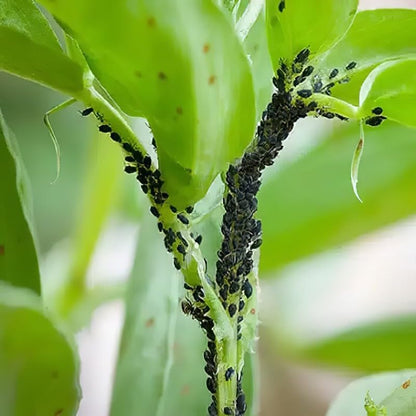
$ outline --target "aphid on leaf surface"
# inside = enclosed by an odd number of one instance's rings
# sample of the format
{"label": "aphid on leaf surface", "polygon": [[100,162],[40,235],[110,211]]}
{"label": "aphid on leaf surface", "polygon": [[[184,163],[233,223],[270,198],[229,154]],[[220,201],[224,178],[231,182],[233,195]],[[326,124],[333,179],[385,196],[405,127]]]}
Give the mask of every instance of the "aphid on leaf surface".
{"label": "aphid on leaf surface", "polygon": [[229,367],[225,372],[225,380],[228,381],[230,380],[232,376],[235,372],[235,370],[231,367]]}
{"label": "aphid on leaf surface", "polygon": [[246,411],[247,407],[245,397],[245,396],[242,392],[237,398],[236,405],[239,412],[243,414]]}
{"label": "aphid on leaf surface", "polygon": [[329,77],[329,79],[335,78],[338,75],[339,71],[337,68],[335,68],[330,72]]}
{"label": "aphid on leaf surface", "polygon": [[163,230],[163,224],[160,222],[158,222],[157,225],[159,232],[162,232]]}
{"label": "aphid on leaf surface", "polygon": [[126,162],[135,162],[135,159],[131,156],[126,156],[125,159]]}
{"label": "aphid on leaf surface", "polygon": [[304,89],[302,90],[297,91],[297,93],[300,97],[305,98],[307,98],[311,96],[312,94],[312,90]]}
{"label": "aphid on leaf surface", "polygon": [[173,213],[176,213],[177,212],[177,208],[171,205],[170,204],[170,208]]}
{"label": "aphid on leaf surface", "polygon": [[132,166],[125,166],[124,171],[127,173],[132,174],[130,173],[135,173],[137,169],[136,167]]}
{"label": "aphid on leaf surface", "polygon": [[[240,312],[244,307],[245,305],[245,302],[242,300],[240,300],[239,303],[239,308],[238,308]],[[241,318],[243,317],[238,317]]]}
{"label": "aphid on leaf surface", "polygon": [[200,245],[202,242],[202,235],[198,235],[195,239],[195,242]]}
{"label": "aphid on leaf surface", "polygon": [[351,62],[346,66],[346,70],[351,70],[355,68],[357,64],[357,63],[353,61]]}
{"label": "aphid on leaf surface", "polygon": [[133,148],[129,143],[126,142],[122,144],[123,149],[130,153],[133,153],[134,149]]}
{"label": "aphid on leaf surface", "polygon": [[174,263],[174,267],[178,270],[182,269],[181,268],[181,266],[177,258],[175,256],[173,261]]}
{"label": "aphid on leaf surface", "polygon": [[314,67],[310,65],[308,66],[303,70],[302,75],[303,77],[307,77],[311,75],[313,73],[314,69]]}
{"label": "aphid on leaf surface", "polygon": [[263,239],[259,238],[253,242],[251,246],[251,249],[256,249],[260,247],[262,243],[262,240]]}
{"label": "aphid on leaf surface", "polygon": [[143,160],[143,163],[146,168],[149,169],[151,165],[151,158],[149,156],[145,156]]}
{"label": "aphid on leaf surface", "polygon": [[303,49],[297,54],[297,55],[294,60],[295,63],[302,63],[300,64],[306,63],[307,59],[308,59],[310,54],[310,50],[307,48]]}
{"label": "aphid on leaf surface", "polygon": [[[185,315],[192,315],[194,311],[194,309],[191,302],[187,299],[185,298],[186,299],[182,300],[181,305],[182,310]],[[209,351],[205,351],[204,353],[204,357],[205,357],[206,353],[210,354]],[[207,362],[208,362],[207,358],[205,358]]]}
{"label": "aphid on leaf surface", "polygon": [[110,126],[104,124],[99,126],[99,131],[104,133],[108,133],[112,130]]}
{"label": "aphid on leaf surface", "polygon": [[230,304],[228,308],[228,311],[231,318],[234,316],[237,311],[237,306],[234,304]]}
{"label": "aphid on leaf surface", "polygon": [[209,377],[206,382],[207,387],[209,391],[213,394],[217,393],[216,392],[216,383],[214,379],[210,377]]}
{"label": "aphid on leaf surface", "polygon": [[119,134],[115,132],[112,132],[110,136],[112,140],[116,142],[121,143],[121,138]]}
{"label": "aphid on leaf surface", "polygon": [[191,214],[193,212],[194,208],[193,206],[187,206],[189,207],[185,208],[185,211],[189,214]]}
{"label": "aphid on leaf surface", "polygon": [[248,298],[252,295],[253,289],[249,281],[248,280],[244,280],[246,281],[244,282],[242,288],[246,297]]}
{"label": "aphid on leaf surface", "polygon": [[323,84],[321,80],[317,80],[313,85],[313,92],[320,92],[323,86]]}
{"label": "aphid on leaf surface", "polygon": [[372,109],[372,113],[377,115],[381,115],[383,113],[383,109],[380,107],[376,107]]}
{"label": "aphid on leaf surface", "polygon": [[156,207],[152,206],[150,209],[150,211],[154,216],[158,218],[160,215],[160,214]]}
{"label": "aphid on leaf surface", "polygon": [[223,411],[224,414],[227,415],[233,415],[233,412],[231,408],[229,407],[225,407]]}
{"label": "aphid on leaf surface", "polygon": [[177,214],[177,217],[183,224],[188,225],[189,223],[189,221],[187,217],[182,214],[178,213],[180,214]]}
{"label": "aphid on leaf surface", "polygon": [[281,1],[280,2],[278,8],[280,12],[284,12],[283,11],[285,8],[285,1],[283,0]]}
{"label": "aphid on leaf surface", "polygon": [[208,409],[208,412],[209,416],[217,416],[218,412],[217,414],[217,409],[215,403],[211,403]]}
{"label": "aphid on leaf surface", "polygon": [[368,118],[365,122],[367,125],[375,127],[379,125],[387,118],[383,116],[373,116],[375,117]]}
{"label": "aphid on leaf surface", "polygon": [[83,116],[87,116],[89,115],[93,112],[93,108],[89,107],[90,108],[87,108],[81,111],[81,115]]}

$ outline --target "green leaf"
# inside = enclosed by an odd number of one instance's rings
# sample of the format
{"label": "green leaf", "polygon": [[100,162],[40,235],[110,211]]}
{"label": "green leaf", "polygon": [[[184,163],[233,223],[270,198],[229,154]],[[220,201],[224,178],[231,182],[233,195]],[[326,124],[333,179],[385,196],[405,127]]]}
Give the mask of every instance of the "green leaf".
{"label": "green leaf", "polygon": [[0,8],[2,15],[0,21],[0,69],[43,84],[69,94],[73,95],[82,90],[84,85],[82,68],[66,56],[63,52],[54,33],[45,18],[32,0],[0,0]]}
{"label": "green leaf", "polygon": [[178,305],[178,288],[179,282],[169,254],[165,251],[161,240],[153,221],[148,221],[142,225],[140,233],[135,262],[127,290],[126,309],[126,316],[119,353],[112,403],[111,414],[115,416],[141,414],[164,415],[163,409],[166,390],[171,386],[167,383],[173,359],[173,347],[175,335],[176,316],[179,310]]}
{"label": "green leaf", "polygon": [[79,364],[77,355],[74,351],[74,341],[59,331],[55,325],[42,310],[40,299],[26,289],[19,289],[3,284],[0,287],[0,325],[2,329],[0,333],[0,406],[2,415],[9,416],[48,415],[75,416],[80,398],[78,379]]}
{"label": "green leaf", "polygon": [[[366,412],[364,408],[364,399],[368,392],[375,403],[379,403],[394,389],[398,386],[403,384],[407,379],[415,374],[416,370],[402,370],[395,372],[389,372],[381,373],[361,378],[350,383],[336,398],[331,405],[325,416],[365,416]],[[387,416],[400,416],[398,415],[387,412]]]}
{"label": "green leaf", "polygon": [[276,171],[265,180],[259,195],[259,216],[263,221],[263,242],[261,254],[260,272],[271,272],[289,263],[350,241],[361,235],[416,213],[416,195],[414,191],[414,181],[416,170],[414,154],[415,150],[415,131],[386,121],[379,128],[366,131],[366,150],[360,166],[360,194],[364,203],[360,204],[352,192],[349,173],[351,162],[351,155],[356,145],[359,130],[356,124],[339,127],[321,144],[308,153],[299,155],[292,163],[288,163]]}
{"label": "green leaf", "polygon": [[8,129],[0,111],[0,192],[1,196],[0,211],[0,280],[7,282],[15,286],[27,287],[40,294],[40,277],[37,256],[34,241],[32,235],[30,193],[25,171],[19,153],[17,143]]}
{"label": "green leaf", "polygon": [[370,117],[378,117],[373,114],[373,109],[382,108],[382,116],[407,126],[416,127],[416,59],[405,59],[382,64],[372,71],[362,86],[360,94],[360,110],[363,115]]}
{"label": "green leaf", "polygon": [[[408,9],[379,9],[362,11],[357,14],[351,27],[343,39],[322,58],[318,64],[321,71],[329,74],[332,69],[337,68],[340,72],[339,77],[343,76],[348,72],[349,83],[336,85],[332,90],[332,95],[345,100],[353,104],[358,104],[360,87],[365,78],[376,65],[388,60],[412,56],[416,55],[416,32],[414,28],[416,24],[416,10]],[[344,71],[345,66],[352,61],[358,64],[352,71]]]}
{"label": "green leaf", "polygon": [[358,4],[358,0],[346,0],[341,2],[336,0],[316,0],[312,2],[308,0],[266,0],[266,20],[270,53],[274,68],[277,69],[282,58],[288,62],[292,61],[299,52],[306,47],[310,49],[312,57],[322,54],[338,41],[344,34],[353,20]]}
{"label": "green leaf", "polygon": [[133,6],[128,2],[117,3],[97,0],[86,2],[79,0],[73,2],[42,0],[43,4],[63,22],[81,47],[94,74],[127,114],[145,116],[148,120],[157,143],[160,168],[164,176],[166,190],[170,195],[174,204],[183,207],[201,198],[216,175],[225,168],[226,164],[241,154],[253,136],[255,124],[255,105],[250,67],[242,47],[230,21],[211,0],[184,1],[142,0],[135,2]]}
{"label": "green leaf", "polygon": [[395,391],[382,401],[381,405],[387,409],[387,416],[411,416],[415,415],[416,411],[416,377],[413,376],[403,382],[400,386],[395,389]]}
{"label": "green leaf", "polygon": [[416,347],[416,316],[402,316],[368,323],[315,342],[309,345],[301,346],[298,350],[299,355],[303,358],[328,364],[368,371],[393,370],[416,367],[416,358],[414,354]]}

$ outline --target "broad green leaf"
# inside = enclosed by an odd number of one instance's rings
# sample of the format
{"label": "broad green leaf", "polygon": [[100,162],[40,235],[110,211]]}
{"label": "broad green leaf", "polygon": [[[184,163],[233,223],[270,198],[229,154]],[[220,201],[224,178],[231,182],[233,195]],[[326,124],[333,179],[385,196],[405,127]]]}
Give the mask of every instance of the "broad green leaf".
{"label": "broad green leaf", "polygon": [[[406,382],[412,376],[416,374],[416,370],[408,370],[381,373],[361,378],[350,383],[347,387],[343,389],[330,406],[326,416],[364,416],[367,414],[364,408],[365,398],[368,392],[375,403],[379,403],[390,394],[392,390]],[[388,411],[386,416],[400,416],[392,414]]]}
{"label": "broad green leaf", "polygon": [[[351,82],[336,85],[332,90],[332,95],[345,100],[353,104],[358,104],[360,87],[365,78],[375,66],[387,60],[415,56],[416,52],[416,33],[414,29],[416,24],[416,10],[408,9],[379,9],[362,11],[357,14],[353,23],[343,39],[337,44],[317,64],[322,74],[328,76],[331,70],[336,68],[340,71],[337,79],[345,76],[347,72]],[[357,66],[351,71],[345,71],[345,66],[351,62],[356,62]]]}
{"label": "broad green leaf", "polygon": [[65,1],[42,0],[43,4],[63,23],[80,45],[94,74],[126,113],[147,117],[157,143],[160,168],[164,176],[166,190],[170,195],[174,204],[183,207],[201,198],[216,175],[225,168],[226,164],[241,154],[253,136],[255,124],[255,106],[250,66],[231,22],[211,0],[176,0],[168,2],[161,0],[141,0],[136,2],[90,1],[75,0],[69,3]]}
{"label": "broad green leaf", "polygon": [[382,401],[381,405],[385,407],[387,411],[387,416],[412,416],[416,414],[416,375],[406,380],[399,386],[387,397]]}
{"label": "broad green leaf", "polygon": [[291,262],[352,240],[361,235],[416,213],[416,194],[414,190],[414,180],[416,173],[415,151],[416,147],[414,130],[391,123],[386,120],[380,127],[366,130],[366,149],[360,165],[360,194],[363,204],[356,199],[351,188],[350,175],[351,155],[356,145],[360,130],[356,124],[338,127],[325,141],[310,152],[287,164],[265,180],[259,195],[259,216],[263,221],[263,240],[260,268],[260,272],[270,272]]}
{"label": "broad green leaf", "polygon": [[399,123],[413,127],[416,127],[416,54],[414,59],[407,59],[384,63],[373,70],[365,81],[361,89],[360,98],[360,111],[366,116],[371,117],[375,117],[373,110],[383,109],[381,115]]}
{"label": "broad green leaf", "polygon": [[178,298],[178,289],[179,283],[177,274],[174,270],[170,256],[164,249],[162,240],[153,221],[147,221],[142,226],[140,233],[135,262],[127,291],[126,308],[126,315],[119,353],[112,403],[111,414],[115,416],[138,414],[164,415],[165,396],[168,389],[173,387],[168,382],[173,361],[175,334],[176,316],[179,311]]}
{"label": "broad green leaf", "polygon": [[45,18],[32,0],[0,0],[1,17],[0,22],[0,69],[14,74],[46,85],[71,95],[75,94],[83,89],[83,69],[64,54],[54,33]]}
{"label": "broad green leaf", "polygon": [[43,312],[40,299],[26,289],[16,288],[3,284],[0,287],[0,404],[1,415],[8,416],[48,415],[53,416],[75,416],[80,398],[80,393],[78,383],[79,364],[77,355],[74,350],[74,340],[70,339],[59,330],[47,315]]}
{"label": "broad green leaf", "polygon": [[16,141],[8,129],[0,111],[0,192],[1,196],[0,201],[0,280],[7,282],[15,286],[27,287],[40,294],[40,277],[36,250],[32,234],[30,194],[26,176]]}
{"label": "broad green leaf", "polygon": [[358,369],[368,371],[393,370],[404,368],[416,367],[416,358],[414,354],[416,347],[416,316],[401,316],[393,318],[368,323],[315,342],[311,345],[301,346],[298,351],[299,356],[309,360],[327,363],[332,365]]}
{"label": "broad green leaf", "polygon": [[312,57],[324,53],[342,37],[350,25],[356,12],[358,0],[345,0],[341,2],[337,0],[266,0],[266,19],[269,49],[274,68],[277,69],[281,59],[291,62],[300,51],[306,47],[310,49]]}

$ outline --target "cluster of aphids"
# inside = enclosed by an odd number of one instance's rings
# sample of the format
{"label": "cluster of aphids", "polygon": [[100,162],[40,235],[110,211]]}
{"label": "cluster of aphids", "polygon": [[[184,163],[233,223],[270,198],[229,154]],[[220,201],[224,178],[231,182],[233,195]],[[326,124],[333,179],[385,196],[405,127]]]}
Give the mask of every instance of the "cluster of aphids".
{"label": "cluster of aphids", "polygon": [[368,125],[373,126],[377,126],[381,124],[386,118],[386,117],[382,115],[383,111],[384,110],[380,107],[376,107],[372,109],[372,113],[373,115],[365,119],[365,123]]}
{"label": "cluster of aphids", "polygon": [[[305,99],[309,98],[316,93],[331,95],[331,89],[337,84],[347,83],[350,79],[347,75],[339,77],[340,73],[340,69],[334,68],[330,72],[326,83],[321,76],[315,72],[315,68],[311,65],[307,65],[310,54],[310,50],[306,48],[300,51],[296,56],[291,65],[287,65],[283,60],[276,73],[276,77],[273,78],[273,83],[278,91],[285,91],[292,96],[295,103],[300,99]],[[347,118],[339,114],[330,112],[318,107],[317,102],[311,101],[309,104],[309,112],[313,111],[318,115],[331,119],[336,117],[342,120],[347,120]],[[352,71],[358,64],[353,61],[344,67],[346,71]],[[310,88],[304,88],[308,83]]]}

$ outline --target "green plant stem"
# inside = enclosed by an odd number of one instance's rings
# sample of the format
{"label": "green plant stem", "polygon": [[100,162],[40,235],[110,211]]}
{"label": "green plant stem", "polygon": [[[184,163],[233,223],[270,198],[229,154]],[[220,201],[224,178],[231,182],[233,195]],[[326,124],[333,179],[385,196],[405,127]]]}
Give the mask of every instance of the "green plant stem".
{"label": "green plant stem", "polygon": [[338,99],[329,95],[317,93],[313,95],[310,101],[315,101],[318,105],[319,108],[323,108],[328,111],[338,114],[353,120],[356,120],[361,118],[359,107],[350,104],[345,101]]}

